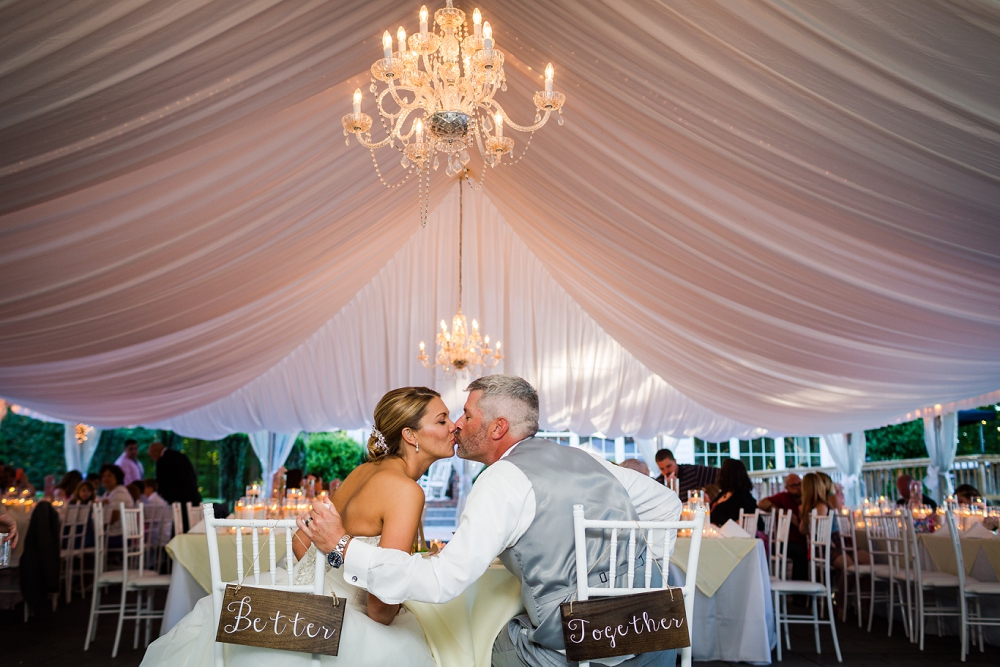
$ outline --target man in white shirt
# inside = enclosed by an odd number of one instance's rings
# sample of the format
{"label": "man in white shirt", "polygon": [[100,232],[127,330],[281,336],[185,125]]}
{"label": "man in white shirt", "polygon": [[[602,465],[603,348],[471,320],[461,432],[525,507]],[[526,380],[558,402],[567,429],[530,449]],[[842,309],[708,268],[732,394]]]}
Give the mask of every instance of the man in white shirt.
{"label": "man in white shirt", "polygon": [[137,481],[142,482],[144,478],[144,472],[142,464],[138,460],[138,445],[136,440],[132,439],[127,439],[125,443],[123,452],[114,463],[124,472],[124,480],[123,484],[127,486]]}
{"label": "man in white shirt", "polygon": [[152,479],[148,479],[144,481],[144,489],[143,494],[140,498],[140,502],[148,506],[161,506],[165,507],[170,505],[158,494],[158,484],[156,480]]}
{"label": "man in white shirt", "polygon": [[[585,504],[588,518],[630,520],[678,520],[682,506],[677,495],[651,478],[595,458],[585,452],[532,438],[538,427],[538,398],[533,388],[522,379],[511,376],[487,376],[472,383],[463,416],[455,424],[459,456],[489,465],[476,480],[454,537],[438,556],[429,558],[371,546],[346,534],[336,510],[319,504],[297,523],[336,568],[343,561],[345,579],[391,604],[411,600],[442,604],[456,597],[480,577],[498,554],[507,569],[520,579],[527,614],[514,618],[493,642],[493,666],[550,665],[566,664],[558,604],[572,598],[577,591],[572,526],[572,503]],[[673,650],[608,661],[631,666],[675,664]],[[609,560],[603,537],[587,538],[592,561]],[[652,540],[652,557],[661,558],[663,540]],[[595,566],[591,572],[607,574],[608,567]],[[672,550],[675,535],[671,535],[667,549]]]}

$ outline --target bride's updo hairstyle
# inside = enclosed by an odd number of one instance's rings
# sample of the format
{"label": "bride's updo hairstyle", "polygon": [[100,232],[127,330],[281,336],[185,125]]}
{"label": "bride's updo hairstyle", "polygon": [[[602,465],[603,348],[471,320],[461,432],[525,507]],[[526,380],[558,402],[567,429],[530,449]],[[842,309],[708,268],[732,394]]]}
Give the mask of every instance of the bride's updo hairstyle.
{"label": "bride's updo hairstyle", "polygon": [[402,456],[403,448],[402,431],[406,428],[418,430],[428,404],[435,398],[440,397],[439,393],[426,387],[403,387],[387,392],[375,407],[374,416],[375,426],[367,444],[368,461],[377,462],[391,456]]}

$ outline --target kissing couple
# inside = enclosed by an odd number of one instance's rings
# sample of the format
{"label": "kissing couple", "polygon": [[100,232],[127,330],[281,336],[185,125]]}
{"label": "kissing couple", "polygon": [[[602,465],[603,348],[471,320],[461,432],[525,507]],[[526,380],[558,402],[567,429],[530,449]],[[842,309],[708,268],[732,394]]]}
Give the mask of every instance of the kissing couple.
{"label": "kissing couple", "polygon": [[[577,584],[572,507],[582,503],[589,519],[665,521],[679,520],[682,502],[674,492],[649,477],[576,449],[538,438],[539,401],[537,391],[520,376],[496,375],[477,379],[468,386],[469,396],[457,423],[438,393],[422,386],[390,390],[376,405],[367,461],[351,472],[333,495],[332,506],[319,503],[298,518],[293,548],[297,561],[293,574],[295,584],[311,583],[317,557],[327,560],[326,592],[348,599],[338,656],[321,658],[324,665],[379,665],[444,667],[444,663],[474,664],[468,650],[456,646],[446,661],[442,645],[474,643],[457,627],[439,628],[446,611],[422,626],[421,605],[405,606],[409,602],[465,604],[458,598],[485,573],[497,557],[520,584],[523,611],[511,618],[470,619],[474,634],[492,639],[492,650],[478,651],[480,667],[566,666],[559,604],[575,598]],[[459,457],[488,466],[476,479],[452,540],[436,555],[411,554],[424,504],[424,494],[417,481],[435,461],[452,457],[456,446]],[[216,629],[210,596],[167,634],[149,647],[143,665],[211,666]],[[229,644],[227,662],[245,667],[306,665],[309,655]],[[593,530],[586,536],[591,586],[606,585],[610,561],[610,534]],[[675,667],[675,650],[591,661],[604,665]],[[650,552],[638,545],[634,577],[642,582],[649,557],[662,558],[663,540],[651,540]],[[628,563],[625,539],[618,543],[616,587],[627,586]],[[434,626],[437,633],[433,655],[427,640]],[[659,585],[659,573],[653,570],[654,585]]]}

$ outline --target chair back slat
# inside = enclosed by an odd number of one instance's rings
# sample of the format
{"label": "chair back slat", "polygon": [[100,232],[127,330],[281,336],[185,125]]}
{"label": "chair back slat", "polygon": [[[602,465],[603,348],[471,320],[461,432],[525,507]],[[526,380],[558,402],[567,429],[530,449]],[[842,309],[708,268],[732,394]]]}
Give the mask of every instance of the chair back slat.
{"label": "chair back slat", "polygon": [[144,507],[141,503],[135,509],[127,509],[124,503],[119,503],[120,520],[122,528],[123,556],[123,582],[127,581],[128,572],[131,568],[140,575],[145,571],[145,562]]}
{"label": "chair back slat", "polygon": [[175,536],[183,534],[185,532],[183,526],[183,510],[180,502],[173,502],[171,505],[172,516],[173,520],[174,534]]}
{"label": "chair back slat", "polygon": [[[258,554],[260,550],[259,543],[258,529],[255,525],[252,529],[252,542],[253,554]],[[255,584],[259,584],[260,578],[260,565],[259,558],[254,557],[252,564]]]}
{"label": "chair back slat", "polygon": [[739,524],[743,530],[751,536],[756,536],[759,517],[761,513],[759,509],[754,511],[753,513],[745,513],[741,507],[739,514]]}
{"label": "chair back slat", "polygon": [[763,523],[763,532],[768,539],[769,543],[773,541],[772,533],[774,516],[775,510],[772,510],[759,513]]}
{"label": "chair back slat", "polygon": [[959,581],[959,590],[964,591],[966,584],[966,572],[964,562],[964,555],[961,547],[960,536],[952,509],[948,508],[946,512],[946,520],[950,535],[953,550],[955,554],[957,574]]}
{"label": "chair back slat", "polygon": [[633,529],[629,531],[628,554],[628,574],[627,578],[628,584],[628,588],[634,588],[635,561],[636,541],[635,530]]}
{"label": "chair back slat", "polygon": [[778,510],[774,521],[775,525],[771,551],[771,576],[783,580],[787,578],[787,552],[791,523],[792,510]]}
{"label": "chair back slat", "polygon": [[617,560],[617,542],[618,535],[617,531],[613,531],[611,535],[610,556],[610,562],[608,578],[609,578],[609,588],[614,589],[616,584]]}
{"label": "chair back slat", "polygon": [[237,572],[237,579],[242,582],[245,576],[244,571],[243,542],[243,527],[238,526],[236,530],[236,550]]}

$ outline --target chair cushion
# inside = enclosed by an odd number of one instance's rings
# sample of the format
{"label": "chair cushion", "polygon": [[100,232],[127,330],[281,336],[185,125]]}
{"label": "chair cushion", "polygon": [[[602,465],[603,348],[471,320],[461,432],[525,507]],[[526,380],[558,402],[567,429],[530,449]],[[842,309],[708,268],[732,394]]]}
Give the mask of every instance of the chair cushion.
{"label": "chair cushion", "polygon": [[867,566],[870,573],[879,578],[888,579],[891,573],[890,566],[887,564],[871,564]]}
{"label": "chair cushion", "polygon": [[826,588],[823,584],[809,581],[783,580],[772,579],[771,584],[772,590],[784,593],[790,593],[803,594],[814,593],[816,594],[825,593]]}
{"label": "chair cushion", "polygon": [[147,571],[141,576],[134,579],[130,577],[128,584],[129,588],[142,588],[165,587],[169,587],[171,580],[171,576],[167,575],[159,574]]}
{"label": "chair cushion", "polygon": [[856,571],[860,574],[869,574],[872,570],[871,564],[851,564],[846,568],[848,572],[853,573]]}
{"label": "chair cushion", "polygon": [[986,582],[973,579],[967,577],[965,589],[966,593],[970,593],[978,595],[1000,595],[1000,582]]}
{"label": "chair cushion", "polygon": [[[98,583],[103,584],[108,584],[121,583],[122,579],[122,570],[111,570],[102,573],[98,579]],[[140,575],[135,571],[129,571],[129,584],[132,585],[133,581],[158,577],[165,577],[169,584],[170,575],[160,575],[154,571],[146,570]]]}
{"label": "chair cushion", "polygon": [[933,571],[921,571],[921,580],[924,588],[937,587],[947,588],[952,587],[958,588],[959,584],[958,576],[945,573]]}

